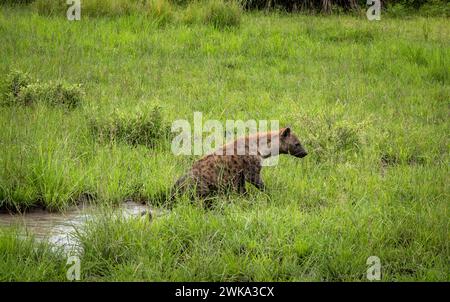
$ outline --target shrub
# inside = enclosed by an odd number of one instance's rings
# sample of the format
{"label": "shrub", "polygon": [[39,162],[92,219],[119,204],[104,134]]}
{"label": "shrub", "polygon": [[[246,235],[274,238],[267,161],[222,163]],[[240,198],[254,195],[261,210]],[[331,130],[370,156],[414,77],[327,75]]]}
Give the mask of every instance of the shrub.
{"label": "shrub", "polygon": [[36,10],[38,14],[46,16],[54,15],[58,14],[61,15],[65,15],[68,6],[67,5],[64,0],[56,0],[52,1],[44,0],[36,0],[32,5],[35,10]]}
{"label": "shrub", "polygon": [[241,19],[242,9],[240,5],[235,2],[225,2],[222,0],[211,0],[202,5],[200,2],[193,2],[188,6],[186,10],[183,18],[185,23],[202,23],[211,25],[217,28],[225,28],[236,27],[240,25]]}
{"label": "shrub", "polygon": [[450,2],[445,3],[444,1],[435,0],[424,4],[420,9],[420,14],[426,16],[436,16],[449,17],[450,15]]}
{"label": "shrub", "polygon": [[210,24],[217,28],[222,28],[238,26],[240,25],[241,17],[241,7],[237,3],[233,2],[225,2],[222,0],[211,0],[206,4],[204,18],[204,23]]}
{"label": "shrub", "polygon": [[31,83],[31,77],[26,73],[22,72],[18,70],[13,70],[7,75],[2,83],[1,94],[1,98],[4,103],[13,103],[16,97],[18,97],[20,90],[27,86]]}
{"label": "shrub", "polygon": [[172,5],[166,0],[147,0],[144,9],[147,15],[158,21],[160,23],[165,23],[169,21],[172,17]]}
{"label": "shrub", "polygon": [[82,101],[84,94],[84,92],[79,84],[69,84],[62,82],[49,82],[45,83],[37,82],[33,82],[29,74],[18,70],[13,70],[7,74],[4,81],[1,84],[0,92],[1,96],[0,100],[2,105],[30,105],[38,103],[43,103],[51,105],[64,105],[72,108],[78,106]]}
{"label": "shrub", "polygon": [[[127,0],[111,0],[107,1],[101,0],[83,0],[81,4],[81,15],[97,17],[98,16],[115,16],[135,14],[141,13],[148,16],[158,19],[160,21],[166,21],[172,16],[172,7],[168,0],[135,0],[131,1]],[[68,6],[64,0],[51,1],[45,0],[38,0],[33,4],[37,12],[42,15],[54,15],[56,14],[64,16]]]}
{"label": "shrub", "polygon": [[305,143],[310,149],[310,153],[315,154],[315,158],[319,161],[323,161],[332,160],[337,161],[346,160],[346,156],[358,152],[362,147],[363,142],[361,133],[364,129],[364,123],[354,124],[344,120],[339,120],[332,116],[320,116],[313,119],[304,118],[304,125],[308,133]]}
{"label": "shrub", "polygon": [[133,145],[142,145],[150,147],[154,147],[158,140],[168,136],[170,132],[170,128],[163,120],[160,107],[157,106],[150,110],[141,110],[134,114],[128,114],[116,111],[114,114],[98,119],[91,120],[91,129],[94,136],[98,138],[100,142],[121,142]]}
{"label": "shrub", "polygon": [[31,84],[21,89],[21,90],[17,97],[17,103],[25,105],[31,105],[39,102],[51,105],[63,105],[72,108],[78,106],[81,102],[84,94],[79,84],[68,84],[61,82],[50,82],[48,83],[37,83]]}

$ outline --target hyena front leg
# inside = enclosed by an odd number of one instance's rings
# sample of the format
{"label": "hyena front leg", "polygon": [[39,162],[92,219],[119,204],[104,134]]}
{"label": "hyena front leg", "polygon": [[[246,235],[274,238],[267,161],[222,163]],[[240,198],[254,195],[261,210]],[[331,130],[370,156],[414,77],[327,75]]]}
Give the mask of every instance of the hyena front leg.
{"label": "hyena front leg", "polygon": [[260,173],[261,173],[261,168],[260,166],[255,168],[250,171],[244,179],[253,185],[258,189],[261,191],[264,191],[266,187],[265,186],[264,182],[262,181]]}
{"label": "hyena front leg", "polygon": [[243,171],[241,171],[235,175],[230,182],[228,189],[239,194],[244,194],[246,193],[245,182],[245,175]]}
{"label": "hyena front leg", "polygon": [[243,172],[241,172],[239,176],[238,189],[238,193],[241,194],[246,194],[245,179],[245,173]]}

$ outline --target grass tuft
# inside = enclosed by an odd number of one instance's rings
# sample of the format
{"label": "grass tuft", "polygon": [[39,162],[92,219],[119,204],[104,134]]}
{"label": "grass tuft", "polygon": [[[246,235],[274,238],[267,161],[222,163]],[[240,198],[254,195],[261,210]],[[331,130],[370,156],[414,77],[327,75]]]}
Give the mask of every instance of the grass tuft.
{"label": "grass tuft", "polygon": [[356,123],[346,120],[340,120],[337,116],[316,116],[313,118],[305,118],[303,126],[307,132],[307,137],[305,140],[305,145],[308,146],[310,152],[314,154],[314,158],[319,161],[327,161],[331,160],[336,161],[345,161],[352,155],[360,151],[364,146],[363,137],[365,123]]}
{"label": "grass tuft", "polygon": [[224,29],[228,28],[239,27],[241,22],[242,8],[238,3],[230,1],[216,0],[210,0],[204,3],[195,1],[189,4],[189,5],[184,13],[183,20],[187,23],[202,23],[210,25],[218,29]]}
{"label": "grass tuft", "polygon": [[18,97],[21,90],[29,85],[32,81],[30,75],[21,71],[17,70],[13,70],[7,74],[1,85],[1,97],[2,103],[6,103],[5,104],[13,102]]}
{"label": "grass tuft", "polygon": [[172,5],[171,4],[168,0],[147,0],[145,4],[143,9],[145,10],[146,14],[158,22],[162,24],[167,23],[171,20],[172,20],[174,14]]}
{"label": "grass tuft", "polygon": [[80,84],[68,84],[60,81],[58,82],[52,82],[52,81],[44,83],[39,82],[32,82],[31,77],[26,73],[16,70],[12,70],[6,77],[2,85],[2,105],[32,105],[36,104],[57,105],[62,105],[71,108],[79,106],[83,100],[84,94]]}
{"label": "grass tuft", "polygon": [[39,242],[32,238],[24,238],[18,229],[10,228],[0,229],[0,257],[3,261],[0,261],[0,281],[46,281],[50,280],[55,281],[66,281],[65,259],[61,251],[44,242]]}
{"label": "grass tuft", "polygon": [[[166,23],[172,19],[173,11],[171,3],[167,0],[145,0],[141,1],[137,0],[111,0],[107,1],[101,0],[83,0],[81,4],[81,16],[98,17],[113,17],[140,14],[153,18],[158,23]],[[43,0],[36,0],[33,4],[34,9],[38,14],[46,16],[51,16],[55,15],[64,16],[68,6],[64,0],[51,1]]]}
{"label": "grass tuft", "polygon": [[162,139],[167,138],[170,133],[170,127],[163,118],[160,107],[157,106],[149,110],[140,110],[130,114],[126,112],[116,111],[111,115],[105,116],[91,120],[91,129],[94,136],[98,138],[99,141],[105,143],[120,142],[132,145],[143,145],[149,147],[153,147]]}
{"label": "grass tuft", "polygon": [[40,103],[51,105],[62,105],[71,108],[78,107],[82,102],[84,94],[80,84],[69,84],[62,82],[49,82],[47,83],[36,83],[28,85],[21,90],[16,99],[18,104],[29,105]]}

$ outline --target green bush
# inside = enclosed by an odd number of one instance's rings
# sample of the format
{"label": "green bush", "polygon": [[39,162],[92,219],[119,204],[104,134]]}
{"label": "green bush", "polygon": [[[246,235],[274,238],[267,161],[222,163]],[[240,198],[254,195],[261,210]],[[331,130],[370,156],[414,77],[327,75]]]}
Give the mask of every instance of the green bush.
{"label": "green bush", "polygon": [[166,23],[172,18],[173,14],[172,7],[171,3],[166,0],[147,0],[144,9],[147,15],[160,22],[161,23]]}
{"label": "green bush", "polygon": [[207,23],[212,25],[217,28],[222,28],[238,26],[240,25],[241,17],[241,7],[234,2],[225,2],[222,0],[212,0],[206,4],[204,21]]}
{"label": "green bush", "polygon": [[150,147],[154,147],[159,140],[168,136],[170,132],[170,128],[163,119],[160,107],[157,106],[150,110],[140,110],[136,113],[132,114],[117,111],[110,115],[95,119],[92,119],[90,124],[93,135],[101,142],[121,142],[133,145],[142,145]]}
{"label": "green bush", "polygon": [[79,84],[68,84],[61,82],[50,82],[48,83],[36,83],[28,85],[21,90],[17,98],[17,103],[25,105],[31,105],[39,102],[51,105],[63,105],[72,108],[78,106],[82,102],[83,96],[83,91]]}
{"label": "green bush", "polygon": [[20,90],[27,86],[31,83],[31,78],[29,74],[22,72],[18,70],[14,70],[7,74],[2,84],[1,93],[3,102],[10,103],[8,102],[13,102],[15,98],[19,95]]}
{"label": "green bush", "polygon": [[304,120],[304,126],[308,133],[304,143],[310,148],[309,152],[315,154],[315,158],[319,161],[325,161],[329,160],[340,161],[344,161],[348,158],[346,157],[358,152],[362,148],[363,142],[362,134],[364,130],[364,123],[351,123],[348,121],[338,119],[332,116],[319,116],[312,119],[305,117]]}
{"label": "green bush", "polygon": [[[156,19],[165,21],[169,20],[172,14],[172,7],[168,0],[135,0],[131,1],[127,0],[111,0],[107,1],[101,0],[83,0],[81,4],[81,16],[88,16],[96,17],[101,16],[115,16],[135,14],[141,14],[156,18]],[[35,0],[34,7],[37,12],[42,15],[54,15],[56,14],[64,16],[68,6],[64,0],[51,1],[43,0]]]}
{"label": "green bush", "polygon": [[422,5],[419,11],[420,14],[426,16],[436,16],[449,17],[450,15],[450,2],[447,1],[447,3],[440,1],[431,1]]}
{"label": "green bush", "polygon": [[221,29],[225,28],[238,27],[241,21],[242,9],[240,5],[235,2],[226,2],[222,0],[211,0],[203,4],[199,2],[192,2],[185,11],[184,20],[187,23],[201,23],[208,24]]}
{"label": "green bush", "polygon": [[47,83],[33,82],[29,74],[16,70],[12,70],[6,77],[2,84],[1,93],[2,97],[1,103],[4,105],[31,105],[41,103],[51,105],[62,105],[73,108],[79,105],[82,101],[84,93],[79,84],[69,84],[62,82],[49,82]]}

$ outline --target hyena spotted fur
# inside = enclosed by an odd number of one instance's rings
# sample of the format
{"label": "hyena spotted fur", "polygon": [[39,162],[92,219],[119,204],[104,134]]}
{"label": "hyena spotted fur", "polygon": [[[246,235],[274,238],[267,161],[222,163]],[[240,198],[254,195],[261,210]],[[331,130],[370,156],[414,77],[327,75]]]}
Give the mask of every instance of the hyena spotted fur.
{"label": "hyena spotted fur", "polygon": [[[252,136],[247,136],[239,138],[219,148],[195,162],[191,168],[187,173],[177,180],[171,191],[172,196],[189,191],[193,192],[200,197],[207,197],[225,190],[237,192],[242,194],[246,192],[245,185],[246,181],[250,183],[260,190],[265,190],[265,185],[261,178],[262,160],[269,157],[274,154],[288,154],[300,158],[306,157],[307,153],[300,142],[296,135],[287,127],[277,131],[258,133]],[[261,140],[266,143],[264,148],[251,149],[258,145]]]}

